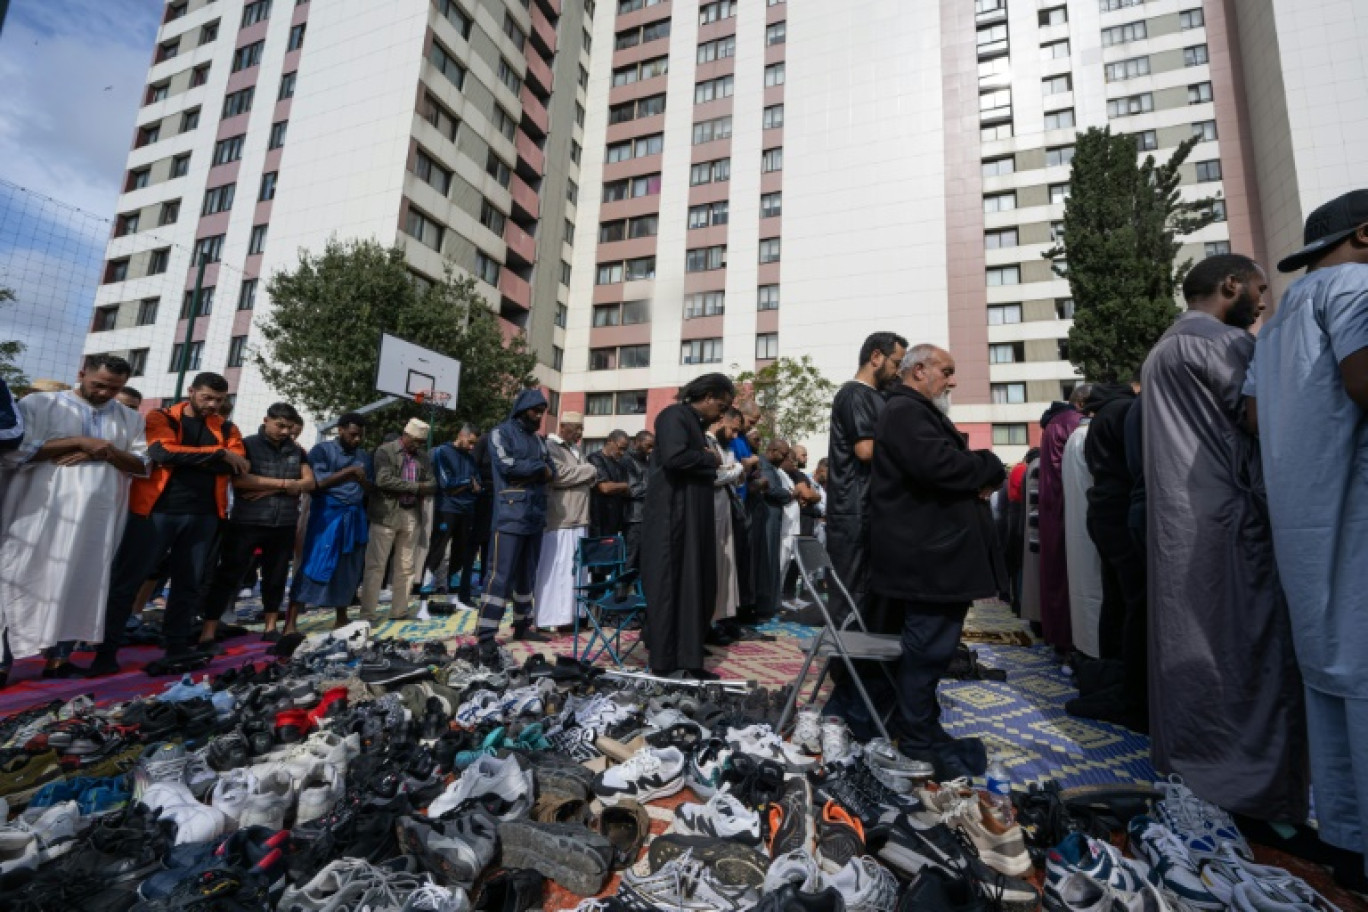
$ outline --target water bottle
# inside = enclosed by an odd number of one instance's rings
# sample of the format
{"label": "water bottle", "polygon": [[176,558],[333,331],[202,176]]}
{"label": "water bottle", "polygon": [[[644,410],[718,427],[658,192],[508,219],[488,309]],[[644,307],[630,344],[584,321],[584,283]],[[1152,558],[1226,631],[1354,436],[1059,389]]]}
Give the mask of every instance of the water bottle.
{"label": "water bottle", "polygon": [[994,757],[986,771],[987,793],[985,803],[988,809],[1002,826],[1011,826],[1014,821],[1014,809],[1011,796],[1012,786],[1010,775],[1001,760]]}

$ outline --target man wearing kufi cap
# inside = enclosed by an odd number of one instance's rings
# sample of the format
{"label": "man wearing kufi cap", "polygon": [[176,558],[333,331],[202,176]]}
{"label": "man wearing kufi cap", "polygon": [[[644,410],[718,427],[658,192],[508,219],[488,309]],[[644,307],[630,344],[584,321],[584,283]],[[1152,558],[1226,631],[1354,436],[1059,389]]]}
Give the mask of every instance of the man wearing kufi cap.
{"label": "man wearing kufi cap", "polygon": [[391,621],[407,619],[414,571],[413,546],[421,528],[421,498],[434,494],[436,486],[428,457],[422,448],[429,434],[429,424],[413,417],[398,438],[377,448],[374,454],[375,491],[371,495],[368,508],[370,527],[361,597],[361,618],[375,622],[379,595],[386,569],[393,553],[396,559],[392,579]]}
{"label": "man wearing kufi cap", "polygon": [[556,477],[550,484],[546,528],[543,535],[534,596],[536,626],[543,628],[561,627],[573,623],[575,610],[574,567],[579,540],[585,536],[589,525],[591,492],[598,479],[598,468],[586,459],[579,445],[583,432],[583,415],[569,410],[561,415],[558,434],[547,434],[547,449],[555,468]]}

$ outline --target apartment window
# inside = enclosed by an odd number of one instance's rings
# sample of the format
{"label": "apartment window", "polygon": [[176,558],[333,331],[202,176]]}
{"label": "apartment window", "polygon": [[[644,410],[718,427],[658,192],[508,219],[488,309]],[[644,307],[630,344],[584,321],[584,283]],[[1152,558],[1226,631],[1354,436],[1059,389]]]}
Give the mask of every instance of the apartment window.
{"label": "apartment window", "polygon": [[581,88],[588,88],[589,74],[586,68],[582,64],[578,68],[578,83]]}
{"label": "apartment window", "polygon": [[199,45],[201,46],[212,42],[216,40],[218,36],[220,20],[215,20],[202,26],[199,33]]}
{"label": "apartment window", "polygon": [[273,200],[275,195],[277,186],[278,172],[270,172],[263,174],[258,200],[263,201]]}
{"label": "apartment window", "polygon": [[494,107],[494,128],[507,139],[511,141],[514,139],[517,121],[501,106],[496,104]]}
{"label": "apartment window", "polygon": [[251,231],[247,253],[250,255],[261,255],[264,251],[267,237],[268,225],[254,225]]}
{"label": "apartment window", "polygon": [[1180,11],[1180,29],[1187,30],[1197,28],[1204,26],[1204,11],[1200,8],[1190,10]]}
{"label": "apartment window", "polygon": [[778,310],[780,302],[780,286],[775,284],[757,286],[757,309],[763,311]]}
{"label": "apartment window", "polygon": [[1222,180],[1222,175],[1220,161],[1214,159],[1195,163],[1196,173],[1196,178],[1198,182],[1210,182]]}
{"label": "apartment window", "polygon": [[984,55],[1008,51],[1008,29],[1006,22],[977,29],[976,35],[976,44],[979,54]]}
{"label": "apartment window", "polygon": [[765,67],[764,76],[764,87],[782,86],[785,82],[786,71],[784,62],[779,62]]}
{"label": "apartment window", "polygon": [[609,182],[603,185],[603,201],[608,202],[659,194],[661,185],[661,178],[659,174],[653,174],[640,177]]}
{"label": "apartment window", "polygon": [[732,116],[727,116],[693,124],[692,143],[696,145],[731,137],[732,133]]}
{"label": "apartment window", "polygon": [[592,36],[587,28],[582,31],[582,45],[585,52],[590,52],[592,45]]}
{"label": "apartment window", "polygon": [[1100,0],[1100,9],[1103,13],[1142,5],[1146,0]]}
{"label": "apartment window", "polygon": [[245,360],[247,336],[235,336],[231,338],[229,351],[226,366],[228,368],[240,368]]}
{"label": "apartment window", "polygon": [[1154,107],[1153,94],[1148,92],[1136,95],[1108,100],[1107,113],[1109,118],[1116,118],[1136,115],[1152,111]]}
{"label": "apartment window", "polygon": [[1103,46],[1110,46],[1127,43],[1147,38],[1147,28],[1145,20],[1134,22],[1103,29],[1101,34]]}
{"label": "apartment window", "polygon": [[1013,155],[1000,158],[985,160],[981,163],[981,175],[986,178],[1010,174],[1014,173],[1014,165],[1015,161]]}
{"label": "apartment window", "polygon": [[136,142],[136,147],[142,147],[159,141],[160,137],[160,121],[159,122],[140,128]]}
{"label": "apartment window", "polygon": [[137,232],[140,219],[139,212],[119,215],[116,224],[115,236],[120,237]]}
{"label": "apartment window", "polygon": [[482,202],[480,218],[480,223],[497,236],[502,236],[506,222],[506,216],[500,210],[487,200]]}
{"label": "apartment window", "polygon": [[620,324],[620,304],[615,304],[594,306],[592,320],[593,327],[605,327],[616,326]]}
{"label": "apartment window", "polygon": [[287,44],[287,52],[301,49],[304,43],[306,31],[307,23],[300,23],[293,26],[289,33]]}
{"label": "apartment window", "polygon": [[705,103],[721,98],[729,97],[733,94],[734,88],[733,76],[728,75],[697,83],[695,87],[695,104]]}
{"label": "apartment window", "polygon": [[254,309],[258,283],[258,279],[255,278],[243,280],[241,284],[237,304],[237,310],[242,311],[248,311]]}
{"label": "apartment window", "polygon": [[179,216],[180,206],[180,200],[174,200],[162,204],[158,222],[159,226],[163,226],[173,224],[177,222]]}
{"label": "apartment window", "polygon": [[1211,102],[1213,98],[1212,87],[1210,81],[1197,84],[1189,85],[1188,90],[1188,104],[1194,104]]}
{"label": "apartment window", "polygon": [[1055,94],[1066,93],[1072,91],[1071,74],[1064,74],[1047,78],[1042,81],[1043,94],[1047,96]]}
{"label": "apartment window", "polygon": [[998,249],[1014,247],[1018,246],[1018,229],[1014,228],[1004,229],[985,232],[985,249]]}
{"label": "apartment window", "polygon": [[198,107],[183,112],[181,118],[179,132],[183,133],[191,131],[195,129],[199,126],[201,109]]}
{"label": "apartment window", "polygon": [[599,239],[599,243],[611,243],[624,240],[626,235],[626,220],[617,220],[600,224]]}
{"label": "apartment window", "polygon": [[472,20],[454,0],[440,0],[438,6],[441,13],[455,28],[462,37],[469,40],[471,34]]}
{"label": "apartment window", "polygon": [[991,385],[992,404],[1020,404],[1026,402],[1026,383],[996,383]]}
{"label": "apartment window", "polygon": [[664,19],[653,23],[646,24],[642,29],[642,43],[647,43],[668,37],[671,32],[671,19]]}
{"label": "apartment window", "polygon": [[459,89],[462,88],[466,71],[446,49],[439,43],[434,41],[429,56],[429,62],[453,84]]}
{"label": "apartment window", "polygon": [[149,257],[148,265],[146,275],[156,275],[166,273],[169,264],[170,248],[163,248],[152,251]]}
{"label": "apartment window", "polygon": [[704,25],[727,18],[736,16],[737,0],[717,0],[717,2],[705,3],[699,7],[699,24]]}
{"label": "apartment window", "polygon": [[410,205],[407,214],[405,226],[405,232],[423,244],[435,250],[440,250],[442,243],[443,227],[430,217]]}
{"label": "apartment window", "polygon": [[1229,241],[1218,241],[1204,243],[1204,257],[1210,257],[1220,255],[1227,255],[1231,253],[1231,246]]}
{"label": "apartment window", "polygon": [[762,218],[778,217],[782,214],[782,192],[773,192],[761,195],[760,204]]}
{"label": "apartment window", "polygon": [[721,291],[712,291],[690,294],[685,297],[684,316],[686,320],[696,318],[721,315],[725,313],[725,293]]}
{"label": "apartment window", "polygon": [[723,343],[721,338],[710,338],[708,339],[697,339],[684,341],[681,346],[681,364],[696,364],[722,363]]}
{"label": "apartment window", "polygon": [[984,195],[984,213],[991,213],[1012,210],[1016,209],[1016,192]]}
{"label": "apartment window", "polygon": [[773,360],[777,358],[779,353],[778,338],[778,333],[762,333],[756,335],[755,346],[755,356],[757,360]]}
{"label": "apartment window", "polygon": [[265,20],[269,17],[271,6],[271,0],[255,0],[244,6],[241,24],[244,28]]}
{"label": "apartment window", "polygon": [[1051,27],[1068,23],[1067,8],[1061,6],[1049,9],[1040,10],[1038,14],[1038,25],[1041,27]]}
{"label": "apartment window", "polygon": [[988,307],[988,325],[1005,325],[1021,323],[1023,318],[1022,306],[1018,304],[1008,304],[1006,305],[992,305]]}
{"label": "apartment window", "polygon": [[119,308],[116,304],[115,306],[101,307],[96,309],[92,328],[91,332],[100,332],[113,330],[116,326]]}
{"label": "apartment window", "polygon": [[491,148],[487,153],[486,172],[505,188],[509,186],[511,179],[511,171],[509,167]]}
{"label": "apartment window", "polygon": [[572,247],[574,243],[575,224],[568,218],[564,219],[563,235],[562,235],[564,243]]}
{"label": "apartment window", "polygon": [[729,219],[729,201],[723,201],[699,205],[691,207],[688,212],[688,229],[695,229],[727,224]]}
{"label": "apartment window", "polygon": [[503,32],[510,40],[520,52],[525,48],[526,40],[526,35],[508,12],[505,12],[503,23]]}
{"label": "apartment window", "polygon": [[420,179],[427,183],[444,196],[449,192],[452,178],[452,172],[442,166],[422,149],[418,149],[416,153],[413,170],[414,174]]}
{"label": "apartment window", "polygon": [[[215,286],[210,286],[201,289],[198,304],[198,308],[195,312],[197,318],[212,314]],[[179,319],[184,320],[189,319],[192,311],[195,306],[195,293],[192,288],[184,292]]]}
{"label": "apartment window", "polygon": [[175,58],[178,54],[179,50],[179,39],[175,39],[159,45],[156,58],[157,62],[161,62]]}
{"label": "apartment window", "polygon": [[498,70],[498,78],[512,93],[517,94],[520,92],[522,85],[522,79],[512,66],[505,59],[500,58]]}
{"label": "apartment window", "polygon": [[1073,319],[1075,312],[1075,302],[1073,298],[1063,298],[1055,300],[1057,318],[1061,320],[1069,319]]}
{"label": "apartment window", "polygon": [[110,261],[106,267],[105,282],[108,283],[126,281],[128,274],[129,261],[127,257],[119,260]]}
{"label": "apartment window", "polygon": [[184,369],[188,371],[195,371],[200,369],[203,349],[203,341],[196,341],[190,345],[189,356],[183,366],[182,362],[185,352],[183,343],[178,343],[174,345],[168,372],[174,373]]}
{"label": "apartment window", "polygon": [[159,298],[148,298],[139,302],[137,317],[137,325],[150,325],[155,323],[159,306]]}
{"label": "apartment window", "polygon": [[208,62],[195,67],[191,73],[191,88],[202,86],[206,84],[211,65]]}
{"label": "apartment window", "polygon": [[690,177],[690,184],[694,186],[728,180],[730,176],[730,159],[726,158],[713,161],[698,163],[691,166]]}
{"label": "apartment window", "polygon": [[1134,134],[1138,151],[1155,151],[1158,147],[1157,132],[1153,129]]}
{"label": "apartment window", "polygon": [[571,144],[570,157],[572,162],[580,165],[582,157],[582,147],[578,141],[572,139]]}
{"label": "apartment window", "polygon": [[1050,237],[1052,242],[1058,243],[1063,240],[1065,232],[1065,221],[1052,221],[1050,224]]}
{"label": "apartment window", "polygon": [[224,235],[217,235],[199,239],[196,244],[195,251],[195,263],[204,262],[218,262],[221,258]]}
{"label": "apartment window", "polygon": [[782,170],[783,166],[783,151],[782,147],[776,147],[771,149],[765,150],[762,155],[762,172],[772,172]]}
{"label": "apartment window", "polygon": [[711,247],[690,249],[686,251],[686,272],[700,272],[720,269],[726,267],[726,246],[713,246]]}
{"label": "apartment window", "polygon": [[562,260],[561,265],[561,270],[560,283],[568,287],[570,283],[571,273],[572,272],[570,264]]}
{"label": "apartment window", "polygon": [[163,82],[151,85],[147,89],[145,104],[151,104],[165,100],[169,95],[169,82]]}
{"label": "apartment window", "polygon": [[1012,285],[1020,284],[1020,266],[1010,266],[987,268],[986,273],[986,283],[988,287]]}
{"label": "apartment window", "polygon": [[585,122],[585,110],[582,104],[576,101],[575,108],[575,120],[577,125],[583,127]]}
{"label": "apartment window", "polygon": [[993,424],[992,429],[992,441],[994,446],[1026,446],[1028,442],[1027,424]]}
{"label": "apartment window", "polygon": [[217,166],[240,160],[245,142],[245,134],[217,141],[215,145],[212,160],[212,165]]}
{"label": "apartment window", "polygon": [[621,283],[624,279],[624,267],[621,261],[609,264],[599,264],[595,283],[600,285]]}
{"label": "apartment window", "polygon": [[147,187],[150,180],[150,169],[144,168],[135,170],[129,172],[129,176],[127,181],[126,190],[130,191]]}
{"label": "apartment window", "polygon": [[476,260],[475,275],[492,286],[498,286],[500,275],[500,264],[483,251],[476,249]]}
{"label": "apartment window", "polygon": [[782,127],[784,123],[784,104],[778,104],[765,107],[763,113],[763,120],[762,124],[764,129],[769,129]]}
{"label": "apartment window", "polygon": [[1009,88],[981,93],[979,104],[981,115],[986,118],[1001,116],[1010,116],[1011,108],[1011,92]]}
{"label": "apartment window", "polygon": [[1204,65],[1209,63],[1209,57],[1208,46],[1205,44],[1184,48],[1184,64],[1188,67]]}
{"label": "apartment window", "polygon": [[1015,363],[1024,360],[1024,343],[1020,342],[989,345],[990,364]]}
{"label": "apartment window", "polygon": [[1055,111],[1046,112],[1044,116],[1044,130],[1068,129],[1075,127],[1075,116],[1074,109],[1069,108]]}
{"label": "apartment window", "polygon": [[697,49],[696,62],[702,64],[733,57],[735,54],[736,40],[734,35],[699,44]]}
{"label": "apartment window", "polygon": [[987,13],[995,12],[1006,9],[1006,0],[975,0],[975,11],[976,15],[981,15]]}
{"label": "apartment window", "polygon": [[1211,205],[1210,210],[1215,222],[1223,222],[1227,220],[1227,215],[1226,202],[1223,200],[1214,200]]}
{"label": "apartment window", "polygon": [[1217,122],[1212,120],[1197,122],[1192,124],[1192,135],[1202,141],[1214,141],[1218,138],[1217,133]]}
{"label": "apartment window", "polygon": [[222,114],[223,119],[250,112],[254,96],[254,87],[249,87],[225,96]]}
{"label": "apartment window", "polygon": [[1041,46],[1041,57],[1046,60],[1067,58],[1070,54],[1070,44],[1068,40],[1062,40],[1047,43]]}
{"label": "apartment window", "polygon": [[1074,157],[1075,151],[1075,147],[1071,145],[1067,146],[1050,148],[1046,149],[1046,163],[1047,167],[1051,167],[1070,164]]}
{"label": "apartment window", "polygon": [[647,390],[634,390],[632,391],[624,391],[616,393],[616,415],[633,415],[646,414],[647,408]]}
{"label": "apartment window", "polygon": [[149,349],[137,349],[129,351],[127,358],[130,366],[130,376],[135,377],[139,377],[144,376],[145,372],[148,353]]}
{"label": "apartment window", "polygon": [[782,21],[767,26],[766,31],[766,45],[770,46],[786,42],[786,22]]}
{"label": "apartment window", "polygon": [[553,320],[554,325],[563,329],[566,328],[568,320],[568,309],[566,305],[558,303]]}
{"label": "apartment window", "polygon": [[649,302],[645,300],[631,300],[622,302],[621,309],[621,324],[625,326],[646,323],[650,321]]}
{"label": "apartment window", "polygon": [[206,190],[200,215],[210,215],[231,209],[235,194],[235,184],[231,183]]}
{"label": "apartment window", "polygon": [[269,134],[268,145],[268,149],[275,149],[284,146],[288,125],[288,121],[281,121],[273,124]]}
{"label": "apartment window", "polygon": [[293,97],[295,92],[297,75],[294,71],[282,76],[278,96],[278,100],[284,100]]}
{"label": "apartment window", "polygon": [[1151,74],[1149,56],[1141,56],[1107,64],[1104,69],[1105,77],[1108,82],[1115,82],[1127,80]]}
{"label": "apartment window", "polygon": [[586,395],[585,406],[585,414],[592,416],[607,416],[613,414],[614,404],[614,393],[591,393]]}
{"label": "apartment window", "polygon": [[265,43],[265,39],[237,48],[232,59],[231,71],[236,72],[259,65]]}
{"label": "apartment window", "polygon": [[1053,184],[1049,186],[1049,194],[1051,204],[1060,204],[1065,202],[1068,198],[1070,194],[1070,188],[1067,182],[1062,184]]}
{"label": "apartment window", "polygon": [[[558,346],[552,346],[552,369],[559,371],[563,370],[564,354],[564,349]],[[555,413],[558,413],[558,394],[552,394],[557,400],[557,406],[551,410]]]}
{"label": "apartment window", "polygon": [[761,239],[759,245],[759,263],[763,264],[768,263],[779,262],[781,257],[781,241],[779,238]]}
{"label": "apartment window", "polygon": [[620,347],[618,353],[618,365],[620,369],[645,368],[650,366],[650,345],[631,345]]}
{"label": "apartment window", "polygon": [[173,157],[171,163],[171,178],[175,178],[184,177],[188,172],[191,153],[185,153]]}
{"label": "apartment window", "polygon": [[614,369],[616,365],[617,350],[613,348],[596,348],[589,351],[589,371]]}

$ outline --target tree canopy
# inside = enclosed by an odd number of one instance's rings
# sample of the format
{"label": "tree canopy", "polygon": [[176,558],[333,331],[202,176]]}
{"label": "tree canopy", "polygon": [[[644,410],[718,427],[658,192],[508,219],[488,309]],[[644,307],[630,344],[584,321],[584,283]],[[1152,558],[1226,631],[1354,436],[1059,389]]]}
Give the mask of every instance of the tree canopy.
{"label": "tree canopy", "polygon": [[763,413],[759,427],[766,440],[777,435],[794,443],[801,443],[809,437],[826,429],[829,420],[831,403],[837,388],[835,383],[825,377],[808,354],[797,358],[781,357],[757,371],[745,371],[733,377],[743,398],[753,398]]}
{"label": "tree canopy", "polygon": [[[2,340],[0,344],[0,378],[13,390],[21,390],[27,386],[29,379],[19,366],[16,360],[26,352],[26,344],[17,340]],[[0,286],[0,306],[15,301],[14,292],[9,288]]]}

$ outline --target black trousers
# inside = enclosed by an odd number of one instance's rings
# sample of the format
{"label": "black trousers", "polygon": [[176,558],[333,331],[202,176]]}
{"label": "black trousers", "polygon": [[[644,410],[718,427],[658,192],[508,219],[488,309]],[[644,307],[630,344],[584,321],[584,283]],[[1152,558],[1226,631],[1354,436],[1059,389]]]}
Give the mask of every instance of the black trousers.
{"label": "black trousers", "polygon": [[444,559],[448,562],[448,577],[437,580],[436,587],[439,592],[448,591],[450,574],[459,570],[458,601],[469,606],[471,595],[471,579],[476,554],[475,541],[475,516],[473,512],[465,513],[437,512],[435,519],[424,569],[436,575]]}
{"label": "black trousers", "polygon": [[250,571],[255,551],[261,549],[259,568],[261,577],[262,603],[266,613],[278,613],[284,600],[289,568],[294,550],[296,530],[295,525],[277,527],[253,524],[229,522],[221,539],[218,564],[204,600],[203,617],[208,620],[217,620],[231,603]]}
{"label": "black trousers", "polygon": [[640,557],[641,521],[627,523],[624,535],[624,542],[626,549],[627,568],[640,571]]}
{"label": "black trousers", "polygon": [[495,532],[490,547],[491,562],[487,567],[477,632],[481,645],[494,643],[507,605],[512,602],[515,625],[526,625],[534,622],[534,590],[542,543],[541,533],[522,535],[504,532]]}
{"label": "black trousers", "polygon": [[168,654],[188,650],[195,609],[199,603],[220,523],[217,514],[152,514],[146,517],[130,514],[114,560],[105,615],[105,641],[98,650],[100,658],[113,659],[122,644],[125,626],[132,609],[132,603],[143,583],[153,575],[160,561],[169,557],[171,593],[166,606],[163,626]]}
{"label": "black trousers", "polygon": [[490,543],[492,539],[493,495],[479,494],[476,499],[472,539],[469,545],[473,561],[477,554],[481,569],[481,577],[482,587],[487,586],[493,570],[490,559]]}
{"label": "black trousers", "polygon": [[[1120,602],[1104,597],[1103,613],[1100,619],[1100,649],[1103,658],[1120,658],[1124,666],[1126,709],[1143,717],[1148,713],[1148,658],[1146,558],[1143,549],[1137,546],[1123,515],[1113,521],[1089,514],[1088,533],[1119,590]],[[1122,606],[1108,611],[1109,603]]]}
{"label": "black trousers", "polygon": [[927,750],[953,739],[940,724],[941,710],[937,696],[937,686],[953,659],[960,640],[969,604],[947,605],[899,601],[890,603],[900,607],[904,613],[902,632],[902,653],[897,672],[900,743],[903,750]]}

